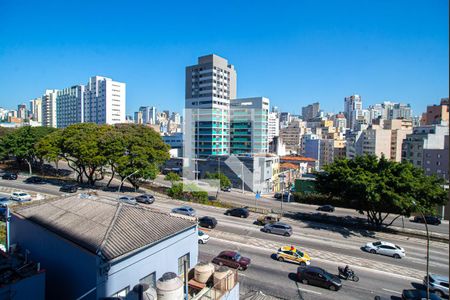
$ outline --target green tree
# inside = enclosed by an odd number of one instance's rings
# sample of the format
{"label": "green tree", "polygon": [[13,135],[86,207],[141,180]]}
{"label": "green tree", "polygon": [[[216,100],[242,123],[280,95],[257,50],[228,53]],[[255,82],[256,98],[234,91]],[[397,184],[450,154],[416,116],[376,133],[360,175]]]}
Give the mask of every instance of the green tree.
{"label": "green tree", "polygon": [[[368,223],[378,227],[389,226],[401,215],[408,216],[413,212],[421,211],[432,213],[437,205],[442,205],[446,202],[447,194],[442,187],[443,182],[434,176],[426,176],[423,171],[409,163],[400,163],[389,161],[383,157],[379,159],[375,156],[359,156],[352,160],[346,159],[337,160],[333,163],[325,166],[324,171],[317,176],[317,187],[320,192],[329,196],[331,202],[332,196],[339,196],[350,206],[367,215]],[[390,222],[385,225],[385,220],[391,214],[399,214]]]}
{"label": "green tree", "polygon": [[115,126],[115,129],[122,134],[123,142],[125,153],[114,163],[117,174],[124,180],[126,178],[137,189],[141,182],[148,179],[155,179],[162,164],[170,158],[169,153],[169,147],[162,140],[160,134],[155,131],[151,128],[140,125],[130,124],[120,124]]}
{"label": "green tree", "polygon": [[205,178],[208,179],[218,179],[220,183],[220,187],[224,188],[225,187],[231,187],[231,182],[227,176],[225,174],[221,173],[206,173]]}
{"label": "green tree", "polygon": [[172,185],[175,184],[173,183],[181,180],[181,179],[179,175],[173,172],[168,172],[170,173],[166,174],[165,179],[166,181],[170,181]]}
{"label": "green tree", "polygon": [[42,161],[39,156],[39,154],[36,150],[35,146],[37,143],[48,135],[56,130],[55,128],[43,127],[38,127],[24,126],[8,133],[1,138],[1,144],[0,149],[2,149],[3,155],[7,155],[14,156],[18,163],[25,162],[28,166],[30,176],[32,173],[32,166],[40,162],[42,165]]}
{"label": "green tree", "polygon": [[176,183],[178,184],[173,184],[172,187],[167,190],[167,194],[172,198],[177,199],[183,199],[184,194],[183,185],[182,183]]}

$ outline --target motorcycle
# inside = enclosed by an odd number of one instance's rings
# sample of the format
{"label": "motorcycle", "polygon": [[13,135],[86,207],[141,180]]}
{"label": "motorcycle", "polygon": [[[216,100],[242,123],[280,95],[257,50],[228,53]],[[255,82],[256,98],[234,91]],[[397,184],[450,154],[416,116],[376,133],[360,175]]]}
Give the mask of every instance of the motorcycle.
{"label": "motorcycle", "polygon": [[353,270],[349,269],[345,273],[345,268],[341,267],[338,267],[339,275],[339,277],[346,280],[350,280],[356,282],[360,281],[359,280],[359,277],[356,275],[355,274]]}

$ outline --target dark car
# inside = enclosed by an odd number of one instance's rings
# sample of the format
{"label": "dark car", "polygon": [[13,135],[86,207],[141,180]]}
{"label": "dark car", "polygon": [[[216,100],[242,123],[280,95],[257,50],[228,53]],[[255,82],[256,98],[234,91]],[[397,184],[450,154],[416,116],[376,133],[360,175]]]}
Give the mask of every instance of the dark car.
{"label": "dark car", "polygon": [[231,192],[231,187],[227,186],[223,187],[221,187],[221,190],[225,192]]}
{"label": "dark car", "polygon": [[63,184],[65,185],[61,186],[60,190],[61,192],[70,193],[76,193],[78,189],[78,186],[75,184]]}
{"label": "dark car", "polygon": [[321,268],[317,267],[307,266],[309,267],[299,267],[297,270],[297,280],[304,284],[308,284],[326,288],[335,291],[339,290],[342,286],[341,281],[338,276],[329,273],[325,270]]}
{"label": "dark car", "polygon": [[217,225],[217,220],[213,217],[205,216],[200,218],[199,217],[198,222],[199,226],[211,229],[215,228]]}
{"label": "dark car", "polygon": [[289,193],[287,190],[286,192],[282,193],[278,192],[274,194],[274,198],[277,199],[281,199],[283,196],[283,200],[288,199]]}
{"label": "dark car", "polygon": [[[402,299],[407,300],[416,300],[427,299],[427,293],[426,289],[404,289],[402,293]],[[432,300],[440,300],[441,298],[435,294],[430,291],[430,295],[429,299]]]}
{"label": "dark car", "polygon": [[439,217],[433,216],[425,216],[425,219],[421,216],[415,216],[413,221],[419,223],[425,223],[426,220],[427,225],[428,224],[435,225],[440,225],[441,223],[441,221]]}
{"label": "dark car", "polygon": [[141,203],[150,204],[154,203],[155,199],[153,195],[147,194],[143,194],[135,197],[136,201]]}
{"label": "dark car", "polygon": [[30,184],[44,184],[46,183],[44,179],[40,178],[42,177],[32,176],[34,177],[30,177],[25,180],[25,183]]}
{"label": "dark car", "polygon": [[17,180],[18,176],[16,173],[12,173],[8,172],[2,175],[2,179],[9,180]]}
{"label": "dark car", "polygon": [[242,257],[238,252],[230,251],[223,251],[211,261],[214,263],[220,265],[224,265],[233,268],[243,270],[247,269],[251,262],[250,258]]}
{"label": "dark car", "polygon": [[249,216],[249,212],[248,209],[244,208],[235,208],[231,209],[228,209],[225,213],[225,215],[229,216],[233,216],[237,217],[246,218]]}
{"label": "dark car", "polygon": [[335,207],[331,205],[323,205],[317,208],[318,211],[330,212],[334,212],[335,211]]}

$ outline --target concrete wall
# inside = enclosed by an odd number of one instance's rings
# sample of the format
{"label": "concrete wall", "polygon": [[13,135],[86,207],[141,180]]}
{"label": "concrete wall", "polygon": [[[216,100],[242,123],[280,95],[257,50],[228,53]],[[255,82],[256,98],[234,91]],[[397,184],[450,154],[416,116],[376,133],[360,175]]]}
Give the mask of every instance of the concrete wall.
{"label": "concrete wall", "polygon": [[156,271],[156,280],[160,278],[165,272],[174,272],[178,274],[178,258],[190,252],[190,268],[194,267],[197,263],[198,259],[198,244],[197,229],[194,227],[183,232],[173,237],[167,239],[150,248],[139,252],[130,257],[126,257],[124,260],[112,261],[110,269],[107,276],[98,278],[99,282],[98,281],[97,297],[105,297],[110,296],[127,287],[132,290],[135,285],[139,283],[139,280]]}
{"label": "concrete wall", "polygon": [[[16,215],[12,215],[11,222],[11,244],[17,244],[23,249],[30,250],[30,258],[34,261],[41,263],[41,268],[45,269],[46,273],[46,299],[76,299],[91,289],[96,286],[96,276],[97,256],[43,228],[30,221],[20,218]],[[95,294],[91,294],[86,300],[95,299]],[[87,273],[86,270],[93,270]]]}
{"label": "concrete wall", "polygon": [[31,300],[29,299],[38,300],[45,300],[45,272],[43,271],[39,273],[29,277],[23,279],[10,285],[4,286],[0,288],[0,299],[4,299],[25,300]]}

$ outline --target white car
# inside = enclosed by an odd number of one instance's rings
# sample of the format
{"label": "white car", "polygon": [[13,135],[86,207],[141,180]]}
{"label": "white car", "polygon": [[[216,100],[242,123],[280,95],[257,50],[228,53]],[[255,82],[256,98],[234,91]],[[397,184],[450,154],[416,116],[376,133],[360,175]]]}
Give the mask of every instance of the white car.
{"label": "white car", "polygon": [[381,241],[378,241],[374,242],[368,243],[362,247],[364,250],[373,254],[380,254],[394,257],[395,258],[400,258],[405,257],[405,250],[401,247],[392,243],[388,242]]}
{"label": "white car", "polygon": [[209,239],[209,235],[208,235],[202,231],[200,230],[198,230],[198,243],[201,244],[205,244],[207,243]]}
{"label": "white car", "polygon": [[22,202],[25,201],[31,201],[32,199],[31,195],[27,193],[23,192],[13,192],[11,195],[11,200]]}

